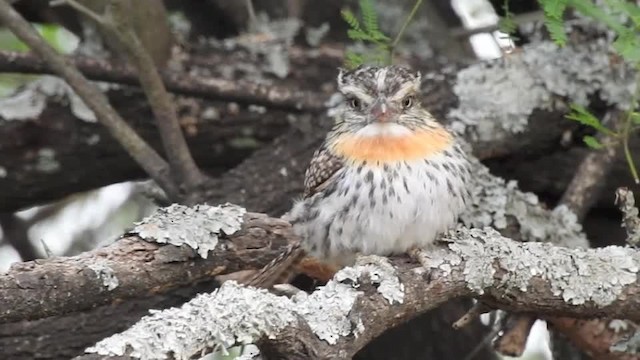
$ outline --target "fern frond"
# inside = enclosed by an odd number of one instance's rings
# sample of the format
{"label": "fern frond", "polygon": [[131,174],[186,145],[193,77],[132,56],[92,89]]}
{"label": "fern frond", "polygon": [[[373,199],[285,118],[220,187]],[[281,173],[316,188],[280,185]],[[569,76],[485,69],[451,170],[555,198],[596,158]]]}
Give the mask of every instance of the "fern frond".
{"label": "fern frond", "polygon": [[567,37],[563,22],[563,16],[567,6],[568,0],[539,0],[545,16],[544,23],[553,41],[560,46],[564,46],[567,41]]}
{"label": "fern frond", "polygon": [[347,51],[345,55],[345,66],[349,69],[353,69],[365,63],[365,61],[364,57],[360,54],[356,53],[352,51]]}
{"label": "fern frond", "polygon": [[552,39],[556,44],[560,46],[564,46],[567,41],[567,37],[565,29],[564,24],[561,19],[554,18],[550,17],[545,17],[544,23]]}
{"label": "fern frond", "polygon": [[362,29],[359,21],[355,15],[351,10],[347,9],[343,9],[341,12],[342,17],[352,30],[362,31]]}
{"label": "fern frond", "polygon": [[378,22],[378,18],[376,10],[372,0],[360,0],[359,3],[360,9],[362,14],[362,18],[365,30],[371,35],[375,34],[380,33]]}
{"label": "fern frond", "polygon": [[562,19],[562,18],[567,7],[568,0],[541,0],[540,2],[542,6],[544,12],[547,17],[558,19]]}
{"label": "fern frond", "polygon": [[373,37],[367,33],[366,33],[361,30],[348,29],[347,34],[348,36],[351,40],[358,41],[368,42],[367,41],[373,42],[375,41]]}

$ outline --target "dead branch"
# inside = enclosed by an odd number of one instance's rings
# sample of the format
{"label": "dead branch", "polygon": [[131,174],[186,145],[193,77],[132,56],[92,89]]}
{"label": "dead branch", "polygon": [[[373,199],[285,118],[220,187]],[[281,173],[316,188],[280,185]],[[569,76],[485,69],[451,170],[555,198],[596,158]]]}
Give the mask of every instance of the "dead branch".
{"label": "dead branch", "polygon": [[177,115],[173,100],[167,91],[153,59],[140,40],[129,17],[133,4],[125,0],[111,0],[106,7],[107,11],[100,23],[105,30],[114,34],[121,42],[129,59],[136,69],[142,87],[152,108],[174,179],[186,196],[190,199],[189,203],[194,203],[198,201],[191,197],[196,188],[203,184],[205,178],[196,164],[187,145],[182,129],[178,121]]}
{"label": "dead branch", "polygon": [[[283,110],[294,112],[305,112],[318,113],[325,109],[324,102],[328,99],[326,95],[293,88],[289,86],[254,83],[246,80],[229,80],[217,77],[205,76],[194,76],[188,73],[177,72],[166,69],[161,71],[162,80],[168,90],[176,94],[198,97],[204,99],[259,105],[272,109]],[[77,55],[68,59],[84,76],[91,80],[138,86],[139,82],[133,69],[121,63],[115,63],[99,59]],[[48,63],[30,53],[20,53],[8,51],[0,51],[0,71],[33,74],[51,74],[55,73]]]}
{"label": "dead branch", "polygon": [[58,53],[48,44],[42,38],[29,23],[4,0],[0,4],[0,21],[12,31],[20,39],[41,57],[45,59],[56,73],[66,80],[71,87],[79,94],[101,122],[145,171],[173,197],[177,198],[178,192],[172,181],[168,165],[120,116],[109,103],[108,99],[96,86],[92,84],[75,68],[68,62],[66,58]]}

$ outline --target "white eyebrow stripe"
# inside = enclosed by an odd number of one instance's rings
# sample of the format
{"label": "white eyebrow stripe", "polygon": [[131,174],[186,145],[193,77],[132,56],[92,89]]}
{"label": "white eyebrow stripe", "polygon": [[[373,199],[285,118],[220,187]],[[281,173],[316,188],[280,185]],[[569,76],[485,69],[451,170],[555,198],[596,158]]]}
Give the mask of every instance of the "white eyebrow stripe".
{"label": "white eyebrow stripe", "polygon": [[377,74],[376,81],[377,91],[381,93],[385,86],[385,84],[386,78],[388,70],[388,68],[384,68],[380,70],[379,70]]}
{"label": "white eyebrow stripe", "polygon": [[345,86],[344,86],[340,89],[342,93],[346,94],[350,94],[366,102],[372,102],[374,98],[370,96],[366,93],[360,88],[352,85],[347,85]]}
{"label": "white eyebrow stripe", "polygon": [[393,101],[400,100],[406,96],[409,92],[414,91],[416,90],[414,84],[410,83],[406,85],[405,85],[397,91],[394,94],[394,95],[389,99]]}

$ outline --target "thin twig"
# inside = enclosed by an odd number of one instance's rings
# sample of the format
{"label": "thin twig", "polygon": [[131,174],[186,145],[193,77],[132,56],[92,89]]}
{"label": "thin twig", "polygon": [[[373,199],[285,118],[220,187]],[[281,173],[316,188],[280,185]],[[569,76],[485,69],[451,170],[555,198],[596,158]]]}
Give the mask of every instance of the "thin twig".
{"label": "thin twig", "polygon": [[390,55],[389,53],[390,60],[393,60],[394,53],[397,46],[408,26],[417,12],[418,9],[422,3],[422,0],[416,0],[416,1],[409,15],[408,15],[390,47]]}
{"label": "thin twig", "polygon": [[623,214],[622,225],[625,229],[627,234],[626,242],[632,246],[638,246],[640,243],[640,218],[638,217],[639,211],[635,204],[635,200],[633,192],[627,188],[621,187],[616,190],[616,194],[615,203]]}
{"label": "thin twig", "polygon": [[51,68],[69,84],[95,114],[100,122],[108,129],[111,134],[142,168],[171,195],[177,197],[178,193],[172,181],[169,166],[121,117],[110,104],[105,94],[87,80],[68,60],[49,45],[21,15],[17,12],[4,0],[0,0],[0,21],[42,58],[46,60]]}
{"label": "thin twig", "polygon": [[148,99],[155,117],[167,158],[176,181],[183,185],[188,195],[203,183],[205,179],[194,161],[177,118],[173,102],[163,83],[155,63],[137,36],[128,17],[128,8],[131,4],[118,0],[111,0],[108,5],[106,15],[102,16],[82,7],[78,7],[78,3],[72,0],[67,0],[67,4],[78,11],[83,13],[90,12],[89,16],[106,30],[118,38],[126,50],[129,59],[137,70],[141,85]]}
{"label": "thin twig", "polygon": [[75,10],[88,17],[97,23],[102,24],[104,20],[104,18],[98,14],[97,14],[89,8],[82,4],[74,0],[58,0],[50,2],[50,6],[58,6],[67,5],[75,9]]}
{"label": "thin twig", "polygon": [[638,101],[640,97],[640,68],[638,67],[636,75],[636,87],[627,116],[625,120],[624,128],[622,136],[623,145],[625,157],[634,180],[636,184],[640,184],[640,180],[631,152],[629,148],[629,139],[631,135],[633,122],[632,114],[638,105]]}

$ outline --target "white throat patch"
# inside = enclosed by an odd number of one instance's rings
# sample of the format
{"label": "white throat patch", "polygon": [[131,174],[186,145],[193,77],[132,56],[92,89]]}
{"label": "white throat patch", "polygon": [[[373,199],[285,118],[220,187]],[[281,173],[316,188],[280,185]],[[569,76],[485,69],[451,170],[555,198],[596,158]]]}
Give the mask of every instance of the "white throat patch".
{"label": "white throat patch", "polygon": [[372,123],[357,131],[356,136],[365,137],[372,137],[385,136],[400,137],[409,135],[412,133],[411,130],[404,126],[394,123]]}

